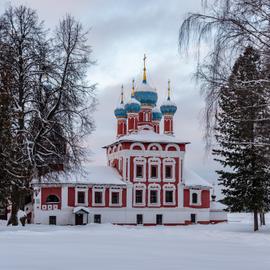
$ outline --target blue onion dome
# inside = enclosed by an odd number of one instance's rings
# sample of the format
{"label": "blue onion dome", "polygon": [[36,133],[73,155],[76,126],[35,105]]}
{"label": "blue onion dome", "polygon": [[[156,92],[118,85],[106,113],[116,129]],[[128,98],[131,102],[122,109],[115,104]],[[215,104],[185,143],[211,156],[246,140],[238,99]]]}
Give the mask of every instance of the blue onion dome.
{"label": "blue onion dome", "polygon": [[177,105],[173,102],[171,101],[170,96],[170,81],[168,81],[168,96],[166,101],[161,105],[160,109],[163,115],[166,114],[174,115],[176,113],[177,109]]}
{"label": "blue onion dome", "polygon": [[144,63],[143,76],[143,80],[140,86],[138,87],[137,88],[135,92],[135,98],[142,104],[140,105],[145,105],[153,107],[156,106],[156,105],[158,98],[156,90],[150,86],[147,82],[146,75],[146,68],[145,64],[146,56],[144,56]]}
{"label": "blue onion dome", "polygon": [[151,106],[152,107],[156,106],[156,105],[158,98],[156,90],[154,88],[150,87],[148,83],[143,81],[139,87],[138,86],[135,92],[135,98],[143,105]]}
{"label": "blue onion dome", "polygon": [[162,118],[162,114],[158,108],[159,107],[154,107],[152,111],[152,120],[155,121],[160,121]]}
{"label": "blue onion dome", "polygon": [[125,108],[126,112],[129,113],[138,113],[140,111],[141,107],[141,105],[139,101],[137,101],[134,97],[130,97],[132,98],[126,103]]}
{"label": "blue onion dome", "polygon": [[136,113],[140,112],[141,107],[141,103],[136,99],[135,100],[134,93],[134,79],[132,82],[132,88],[131,99],[126,103],[125,108],[126,112],[129,113]]}
{"label": "blue onion dome", "polygon": [[118,118],[125,118],[127,117],[127,113],[125,109],[124,101],[123,90],[123,86],[122,84],[121,93],[121,101],[119,105],[118,105],[114,111],[114,113],[117,119]]}
{"label": "blue onion dome", "polygon": [[125,118],[127,117],[127,113],[125,109],[125,105],[122,103],[120,103],[114,111],[115,117],[118,118]]}
{"label": "blue onion dome", "polygon": [[161,105],[160,109],[163,115],[166,114],[170,114],[174,115],[177,110],[177,108],[176,104],[169,99],[168,101],[168,99]]}

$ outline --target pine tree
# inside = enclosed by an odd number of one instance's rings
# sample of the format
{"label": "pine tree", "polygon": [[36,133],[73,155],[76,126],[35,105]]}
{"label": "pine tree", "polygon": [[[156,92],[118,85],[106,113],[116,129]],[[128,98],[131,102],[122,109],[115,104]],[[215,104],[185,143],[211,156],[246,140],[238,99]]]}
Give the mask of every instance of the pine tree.
{"label": "pine tree", "polygon": [[221,88],[218,106],[217,123],[215,131],[218,148],[213,150],[213,154],[217,156],[216,160],[220,162],[224,169],[217,171],[219,178],[219,183],[224,187],[222,191],[225,196],[225,201],[231,211],[250,211],[254,213],[254,230],[258,230],[258,213],[262,213],[269,210],[270,179],[269,170],[269,147],[270,117],[268,101],[268,81],[265,76],[261,59],[259,53],[251,47],[247,47],[244,52],[237,60],[234,65],[231,76],[229,78],[226,85]]}

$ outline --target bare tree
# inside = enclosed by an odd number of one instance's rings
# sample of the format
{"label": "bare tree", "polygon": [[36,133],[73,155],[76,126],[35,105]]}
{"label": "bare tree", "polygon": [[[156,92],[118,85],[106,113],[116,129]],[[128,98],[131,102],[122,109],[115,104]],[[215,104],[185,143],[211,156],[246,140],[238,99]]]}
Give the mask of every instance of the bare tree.
{"label": "bare tree", "polygon": [[[93,130],[94,126],[93,120],[90,116],[94,108],[95,102],[93,95],[94,85],[90,85],[85,79],[88,65],[93,63],[88,59],[92,49],[86,44],[88,32],[84,32],[81,24],[76,22],[74,18],[68,15],[60,23],[56,31],[56,35],[51,41],[52,50],[46,51],[42,46],[41,49],[44,61],[42,61],[41,74],[37,88],[35,109],[42,114],[40,115],[36,114],[33,128],[39,132],[33,132],[35,145],[34,152],[36,156],[36,167],[41,167],[46,166],[43,161],[48,158],[52,159],[58,158],[62,161],[64,155],[66,168],[69,168],[80,165],[83,152],[81,144],[81,140]],[[39,124],[39,128],[35,129],[37,124]]]}
{"label": "bare tree", "polygon": [[36,12],[24,6],[8,8],[0,19],[0,44],[4,44],[9,56],[2,64],[8,66],[12,72],[9,81],[11,85],[10,90],[10,106],[11,114],[10,119],[11,147],[6,156],[8,163],[4,169],[11,179],[10,184],[10,199],[12,203],[12,212],[10,221],[14,226],[18,223],[16,214],[18,210],[24,206],[24,199],[31,189],[30,185],[32,178],[53,170],[59,170],[60,165],[65,165],[65,171],[80,167],[84,152],[81,141],[86,136],[93,130],[94,124],[90,115],[95,106],[94,90],[95,86],[90,84],[86,79],[87,67],[92,64],[90,60],[91,49],[87,43],[88,32],[83,30],[83,26],[72,17],[68,15],[60,22],[53,35],[44,30],[43,24],[39,22]]}
{"label": "bare tree", "polygon": [[[181,26],[179,34],[179,41],[180,49],[184,50],[188,49],[191,42],[195,42],[198,47],[198,64],[196,73],[196,77],[200,80],[202,93],[205,98],[206,104],[204,117],[205,117],[206,132],[205,136],[208,148],[211,147],[211,141],[213,129],[215,125],[215,116],[217,112],[217,103],[220,94],[220,90],[228,78],[232,71],[232,67],[237,57],[244,51],[246,47],[251,46],[260,52],[263,58],[269,59],[270,45],[270,2],[267,0],[214,0],[212,1],[202,1],[204,9],[204,13],[194,13],[188,14]],[[200,53],[203,43],[206,43],[210,52],[204,59],[200,59]]]}
{"label": "bare tree", "polygon": [[[201,83],[201,90],[206,102],[204,117],[205,121],[205,129],[206,149],[211,150],[213,143],[213,135],[217,135],[218,119],[218,115],[222,114],[222,109],[220,103],[222,90],[226,88],[230,76],[233,72],[233,67],[238,57],[244,52],[246,48],[251,47],[255,49],[261,57],[263,65],[258,82],[244,80],[240,82],[246,91],[253,91],[250,96],[258,94],[266,102],[263,104],[253,104],[249,108],[243,107],[235,108],[238,110],[260,111],[259,105],[264,107],[264,113],[257,114],[253,119],[231,119],[243,125],[248,122],[252,122],[252,124],[260,133],[254,141],[245,142],[244,138],[239,138],[237,144],[241,147],[245,147],[252,144],[253,150],[263,146],[265,150],[264,158],[269,160],[270,155],[269,150],[270,145],[268,132],[263,132],[269,130],[269,123],[270,93],[269,88],[270,80],[270,68],[269,64],[270,50],[270,4],[269,0],[214,0],[210,1],[202,1],[203,13],[194,13],[188,14],[181,26],[179,34],[179,43],[181,51],[188,49],[191,42],[195,42],[198,47],[198,63],[196,73],[196,77]],[[209,52],[205,58],[201,59],[200,55],[202,44],[207,44]],[[263,87],[264,91],[257,91],[257,88],[251,89],[247,86],[252,84]],[[261,170],[268,176],[269,168],[263,168],[263,164],[256,164],[261,166]],[[259,210],[264,217],[264,211],[268,209],[268,204]],[[264,192],[266,195],[265,201],[268,201],[269,192]],[[264,186],[268,186],[268,178],[266,176]],[[254,216],[255,223],[257,223],[257,213]],[[234,142],[228,141],[224,144]]]}
{"label": "bare tree", "polygon": [[10,112],[11,114],[10,105],[10,101],[11,83],[10,85],[11,71],[8,64],[7,66],[8,52],[9,51],[4,44],[0,44],[0,63],[1,68],[0,73],[0,175],[1,173],[0,182],[0,208],[6,208],[8,203],[9,189],[10,185],[9,184],[10,178],[6,171],[6,167],[8,162],[7,157],[11,150],[11,129]]}

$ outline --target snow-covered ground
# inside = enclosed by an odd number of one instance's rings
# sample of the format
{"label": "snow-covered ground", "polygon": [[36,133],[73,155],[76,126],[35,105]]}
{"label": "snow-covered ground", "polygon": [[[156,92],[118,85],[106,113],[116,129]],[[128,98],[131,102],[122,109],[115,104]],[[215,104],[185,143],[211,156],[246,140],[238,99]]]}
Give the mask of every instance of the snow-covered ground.
{"label": "snow-covered ground", "polygon": [[0,226],[0,270],[43,270],[47,269],[58,270],[135,270],[179,270],[183,269],[194,270],[247,270],[251,269],[270,270],[270,225],[264,227],[261,231],[253,233],[249,215],[231,215],[229,224],[183,226],[175,227],[151,227],[115,226],[107,224],[98,225],[94,224],[83,226],[54,226],[32,225],[17,228]]}

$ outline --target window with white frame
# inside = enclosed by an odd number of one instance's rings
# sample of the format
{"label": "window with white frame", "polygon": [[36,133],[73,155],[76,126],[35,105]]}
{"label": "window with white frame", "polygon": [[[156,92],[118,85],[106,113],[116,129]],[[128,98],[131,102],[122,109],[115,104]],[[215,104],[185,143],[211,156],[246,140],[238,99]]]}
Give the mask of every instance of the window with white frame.
{"label": "window with white frame", "polygon": [[102,187],[95,187],[93,188],[92,197],[92,202],[93,206],[104,206],[105,204],[105,189]]}
{"label": "window with white frame", "polygon": [[112,192],[111,195],[111,204],[115,204],[118,205],[120,203],[119,198],[119,192]]}
{"label": "window with white frame", "polygon": [[157,204],[158,202],[158,190],[150,190],[150,204]]}
{"label": "window with white frame", "polygon": [[165,203],[173,203],[173,191],[171,190],[166,190],[165,193]]}
{"label": "window with white frame", "polygon": [[119,187],[118,189],[116,188],[111,188],[110,191],[110,205],[113,206],[121,206],[122,204],[122,191]]}
{"label": "window with white frame", "polygon": [[78,190],[77,195],[78,204],[85,204],[85,192],[83,191],[79,191]]}
{"label": "window with white frame", "polygon": [[159,206],[160,204],[160,186],[158,185],[151,185],[153,184],[149,185],[148,190],[148,202],[149,206]]}
{"label": "window with white frame", "polygon": [[146,166],[146,159],[144,158],[140,158],[138,157],[134,159],[134,180],[137,181],[145,181],[145,177],[146,173],[145,174]]}
{"label": "window with white frame", "polygon": [[135,203],[138,204],[142,204],[143,202],[143,190],[135,190]]}
{"label": "window with white frame", "polygon": [[161,163],[160,159],[156,158],[150,158],[148,161],[148,165],[149,171],[148,169],[149,180],[152,181],[160,181],[160,163]]}
{"label": "window with white frame", "polygon": [[193,205],[201,205],[201,192],[202,191],[198,190],[191,189],[190,192],[190,204]]}
{"label": "window with white frame", "polygon": [[165,178],[167,179],[171,179],[172,177],[172,165],[165,165]]}
{"label": "window with white frame", "polygon": [[95,191],[94,195],[95,199],[95,204],[102,204],[103,200],[102,199],[102,194],[103,196],[102,191]]}
{"label": "window with white frame", "polygon": [[175,205],[176,201],[176,197],[175,199],[176,194],[175,193],[176,189],[174,185],[168,184],[163,186],[163,204],[166,205]]}
{"label": "window with white frame", "polygon": [[155,165],[151,164],[150,167],[150,176],[152,179],[156,179],[158,176],[158,165]]}
{"label": "window with white frame", "polygon": [[46,203],[59,203],[60,201],[58,197],[56,195],[52,194],[50,195],[48,195],[46,199]]}
{"label": "window with white frame", "polygon": [[142,178],[143,176],[143,165],[141,164],[136,164],[136,178]]}
{"label": "window with white frame", "polygon": [[86,205],[84,206],[88,205],[88,188],[83,186],[80,186],[76,187],[76,193],[75,197],[76,205]]}
{"label": "window with white frame", "polygon": [[137,206],[144,206],[145,204],[145,185],[135,185],[134,188],[133,199],[134,197],[134,205]]}
{"label": "window with white frame", "polygon": [[192,204],[197,204],[198,202],[198,194],[196,193],[192,193]]}
{"label": "window with white frame", "polygon": [[163,162],[163,180],[166,181],[175,181],[175,165],[176,163],[174,159],[168,158],[169,159],[164,159]]}

